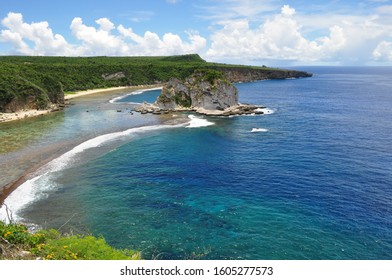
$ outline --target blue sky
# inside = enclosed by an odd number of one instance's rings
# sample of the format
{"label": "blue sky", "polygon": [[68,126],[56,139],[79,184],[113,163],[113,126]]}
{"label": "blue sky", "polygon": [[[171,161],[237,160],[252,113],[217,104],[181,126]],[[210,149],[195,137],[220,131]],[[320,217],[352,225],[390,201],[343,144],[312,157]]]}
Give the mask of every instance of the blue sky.
{"label": "blue sky", "polygon": [[386,0],[341,1],[337,0],[312,1],[298,0],[197,0],[193,1],[179,0],[112,0],[108,1],[78,0],[57,1],[41,0],[0,0],[0,55],[37,55],[84,56],[106,55],[111,56],[154,55],[171,55],[189,53],[198,53],[204,58],[211,61],[259,65],[392,65],[392,1]]}

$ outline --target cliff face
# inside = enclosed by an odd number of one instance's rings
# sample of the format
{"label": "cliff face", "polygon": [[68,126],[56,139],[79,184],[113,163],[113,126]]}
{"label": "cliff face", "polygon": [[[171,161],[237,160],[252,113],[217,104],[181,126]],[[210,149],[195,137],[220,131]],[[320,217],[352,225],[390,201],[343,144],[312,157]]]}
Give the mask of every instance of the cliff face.
{"label": "cliff face", "polygon": [[0,112],[10,113],[24,110],[35,109],[48,109],[53,105],[64,104],[64,92],[60,83],[49,77],[42,77],[38,85],[24,78],[17,76],[18,77],[13,77],[11,81],[7,81],[7,84],[4,84],[4,88],[0,88]]}
{"label": "cliff face", "polygon": [[224,110],[227,108],[238,105],[238,91],[228,80],[224,79],[222,73],[212,70],[208,70],[205,72],[197,72],[183,81],[173,78],[164,86],[161,94],[156,101],[156,106],[164,110],[171,110],[179,108],[202,108],[208,110]]}
{"label": "cliff face", "polygon": [[247,115],[257,115],[264,114],[266,108],[262,106],[243,104],[238,104],[238,93],[237,88],[226,79],[224,73],[214,70],[199,70],[183,81],[175,78],[170,79],[168,83],[163,87],[162,92],[154,104],[145,103],[135,108],[134,110],[143,114],[149,113],[158,114],[166,114],[172,111],[194,111],[200,114],[216,116]]}

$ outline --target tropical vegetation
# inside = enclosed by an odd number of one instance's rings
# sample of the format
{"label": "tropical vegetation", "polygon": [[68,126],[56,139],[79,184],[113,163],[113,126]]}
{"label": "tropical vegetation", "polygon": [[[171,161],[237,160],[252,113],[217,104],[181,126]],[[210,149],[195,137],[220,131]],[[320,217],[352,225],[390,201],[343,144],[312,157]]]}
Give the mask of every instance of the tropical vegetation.
{"label": "tropical vegetation", "polygon": [[33,233],[29,231],[26,226],[22,224],[12,223],[6,224],[0,220],[0,259],[12,259],[16,260],[21,259],[61,260],[134,260],[141,259],[141,253],[137,251],[126,249],[116,249],[107,244],[103,237],[97,237],[90,235],[61,235],[58,231],[53,229],[49,230],[43,230]]}
{"label": "tropical vegetation", "polygon": [[44,109],[51,103],[60,103],[64,92],[72,92],[91,89],[124,86],[154,84],[165,82],[174,77],[182,79],[190,75],[197,69],[213,69],[218,70],[235,68],[258,69],[266,70],[270,68],[222,64],[205,62],[197,53],[188,55],[159,57],[45,57],[23,56],[0,56],[0,112],[10,110],[7,106],[11,102],[24,104],[32,100],[36,109]]}

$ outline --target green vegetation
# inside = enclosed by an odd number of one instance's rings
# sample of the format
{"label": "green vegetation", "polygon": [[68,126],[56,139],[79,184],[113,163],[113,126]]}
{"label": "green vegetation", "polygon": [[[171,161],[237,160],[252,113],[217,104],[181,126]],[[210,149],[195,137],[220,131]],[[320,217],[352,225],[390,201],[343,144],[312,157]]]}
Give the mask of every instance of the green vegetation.
{"label": "green vegetation", "polygon": [[17,111],[26,107],[40,109],[46,108],[51,103],[63,103],[64,92],[73,92],[83,90],[123,86],[154,84],[166,82],[173,77],[182,80],[194,73],[198,69],[204,69],[208,79],[214,79],[219,76],[219,72],[242,72],[248,74],[255,71],[253,79],[264,79],[274,75],[279,78],[287,77],[287,70],[272,69],[264,66],[258,67],[212,63],[207,62],[195,53],[187,55],[162,57],[44,57],[22,56],[0,56],[0,112]]}
{"label": "green vegetation", "polygon": [[107,244],[103,237],[73,235],[67,236],[62,236],[57,230],[42,230],[36,233],[30,233],[24,225],[12,223],[6,224],[0,221],[0,259],[35,259],[58,260],[132,260],[141,259],[140,252],[129,250],[118,250],[113,248]]}
{"label": "green vegetation", "polygon": [[190,96],[183,92],[179,92],[181,93],[176,93],[174,96],[175,103],[181,106],[186,108],[191,107],[192,103],[192,100]]}
{"label": "green vegetation", "polygon": [[212,69],[200,69],[195,72],[195,74],[200,77],[198,78],[201,80],[207,81],[211,84],[214,84],[215,81],[219,79],[225,79],[223,72]]}

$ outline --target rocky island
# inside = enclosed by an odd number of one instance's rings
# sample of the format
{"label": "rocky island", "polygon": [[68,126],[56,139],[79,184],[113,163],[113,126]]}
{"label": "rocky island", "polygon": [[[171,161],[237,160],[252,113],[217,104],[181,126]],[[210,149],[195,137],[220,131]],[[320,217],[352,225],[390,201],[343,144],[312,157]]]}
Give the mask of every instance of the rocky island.
{"label": "rocky island", "polygon": [[203,115],[225,116],[251,114],[263,114],[266,107],[247,104],[240,104],[238,101],[238,90],[225,76],[222,72],[210,69],[208,70],[196,70],[194,74],[188,77],[184,80],[180,80],[176,78],[172,78],[164,86],[161,94],[153,104],[145,103],[135,108],[135,111],[142,113],[164,114],[175,111],[193,111]]}

